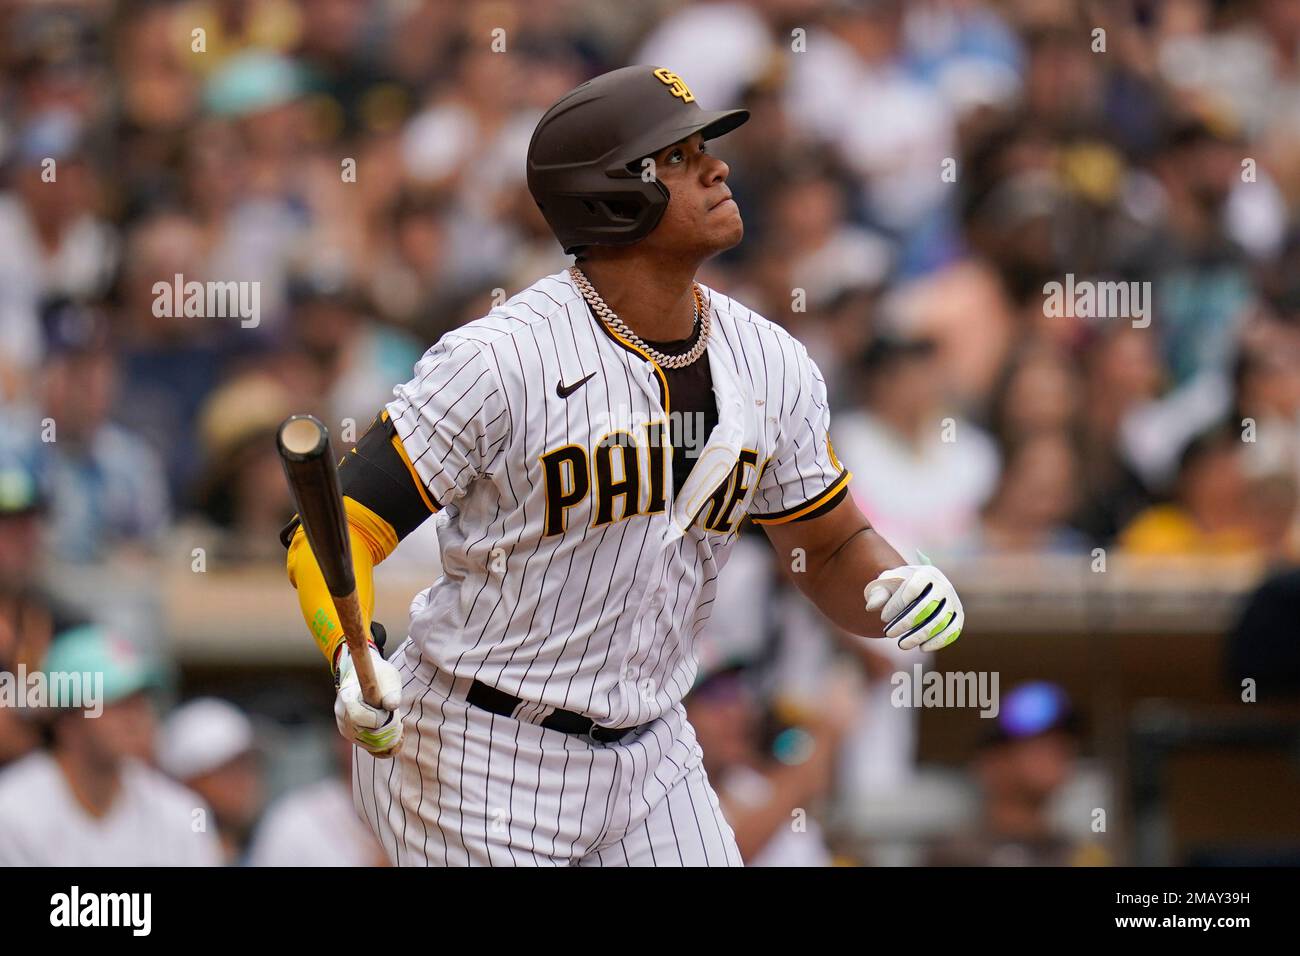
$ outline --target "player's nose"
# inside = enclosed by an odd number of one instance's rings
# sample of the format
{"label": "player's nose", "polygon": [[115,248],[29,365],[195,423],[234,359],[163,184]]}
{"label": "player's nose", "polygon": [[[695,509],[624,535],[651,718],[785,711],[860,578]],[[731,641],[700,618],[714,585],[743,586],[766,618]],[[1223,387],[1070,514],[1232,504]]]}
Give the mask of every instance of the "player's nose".
{"label": "player's nose", "polygon": [[726,181],[729,174],[729,167],[722,159],[706,153],[707,160],[702,169],[703,182],[705,186],[712,186]]}

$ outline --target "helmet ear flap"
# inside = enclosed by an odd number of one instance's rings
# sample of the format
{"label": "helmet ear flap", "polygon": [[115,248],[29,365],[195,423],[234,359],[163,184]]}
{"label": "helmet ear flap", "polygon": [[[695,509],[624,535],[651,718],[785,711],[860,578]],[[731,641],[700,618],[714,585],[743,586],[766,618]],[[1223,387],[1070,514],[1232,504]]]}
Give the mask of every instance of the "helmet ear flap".
{"label": "helmet ear flap", "polygon": [[591,198],[579,197],[578,200],[592,220],[611,225],[622,223],[630,224],[636,220],[636,213],[629,203],[623,201],[598,198]]}
{"label": "helmet ear flap", "polygon": [[667,207],[669,195],[662,183],[633,181],[620,189],[608,186],[586,192],[552,196],[546,206],[539,205],[567,252],[576,246],[589,244],[620,245],[633,243],[649,234],[657,225]]}
{"label": "helmet ear flap", "polygon": [[579,206],[589,219],[589,225],[606,227],[631,226],[640,219],[646,207],[646,203],[638,203],[634,197],[570,196],[570,203]]}
{"label": "helmet ear flap", "polygon": [[646,237],[659,223],[668,204],[668,188],[656,179],[648,181],[632,176],[613,176],[602,168],[569,174],[569,184],[562,190],[534,190],[534,201],[566,252],[578,246],[624,246]]}
{"label": "helmet ear flap", "polygon": [[612,222],[634,223],[639,217],[641,209],[635,202],[629,200],[611,199],[603,199],[598,201],[607,218]]}

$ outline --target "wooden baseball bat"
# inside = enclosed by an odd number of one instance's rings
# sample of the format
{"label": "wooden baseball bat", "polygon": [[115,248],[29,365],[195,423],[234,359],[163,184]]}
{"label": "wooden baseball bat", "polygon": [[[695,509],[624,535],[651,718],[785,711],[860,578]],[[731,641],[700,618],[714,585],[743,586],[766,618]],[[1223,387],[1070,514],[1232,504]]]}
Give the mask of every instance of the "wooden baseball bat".
{"label": "wooden baseball bat", "polygon": [[382,708],[382,697],[367,646],[369,635],[365,628],[355,581],[349,534],[337,470],[326,427],[315,416],[301,414],[288,417],[277,430],[277,448],[308,544],[320,568],[337,612],[366,703],[377,708]]}

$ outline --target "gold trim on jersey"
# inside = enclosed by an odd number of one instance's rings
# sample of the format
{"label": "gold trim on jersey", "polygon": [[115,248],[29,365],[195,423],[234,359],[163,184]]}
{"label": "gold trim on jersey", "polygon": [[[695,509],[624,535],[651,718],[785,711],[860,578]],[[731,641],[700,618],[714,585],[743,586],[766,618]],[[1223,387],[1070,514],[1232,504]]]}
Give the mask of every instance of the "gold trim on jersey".
{"label": "gold trim on jersey", "polygon": [[[413,480],[422,500],[431,513],[437,513],[439,509],[430,498],[425,487],[399,437],[394,429],[391,442],[405,465]],[[383,420],[388,421],[390,417],[388,410],[384,409],[381,414]]]}
{"label": "gold trim on jersey", "polygon": [[787,523],[805,515],[814,510],[836,494],[846,485],[853,475],[847,470],[824,491],[807,502],[789,511],[780,513],[771,517],[749,516],[755,523],[762,525]]}
{"label": "gold trim on jersey", "polygon": [[[597,317],[592,315],[593,322],[617,343],[642,358],[652,366],[660,381],[661,393],[661,404],[663,405],[665,414],[670,413],[670,395],[666,376],[662,368],[646,352],[624,338]],[[588,313],[591,314],[589,306]]]}

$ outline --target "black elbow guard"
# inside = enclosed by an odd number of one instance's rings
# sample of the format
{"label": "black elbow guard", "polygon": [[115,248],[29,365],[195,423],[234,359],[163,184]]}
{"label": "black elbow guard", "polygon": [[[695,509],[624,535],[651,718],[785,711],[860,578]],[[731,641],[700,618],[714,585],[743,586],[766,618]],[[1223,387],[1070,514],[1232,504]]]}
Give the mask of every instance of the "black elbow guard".
{"label": "black elbow guard", "polygon": [[[385,410],[374,421],[339,466],[339,476],[342,494],[355,500],[386,521],[393,529],[400,542],[437,510],[401,447],[394,425]],[[281,532],[280,539],[287,549],[300,522],[296,516]]]}
{"label": "black elbow guard", "polygon": [[393,528],[400,542],[437,510],[401,446],[395,427],[385,410],[372,424],[340,466],[339,475],[343,494],[352,498],[388,522]]}

